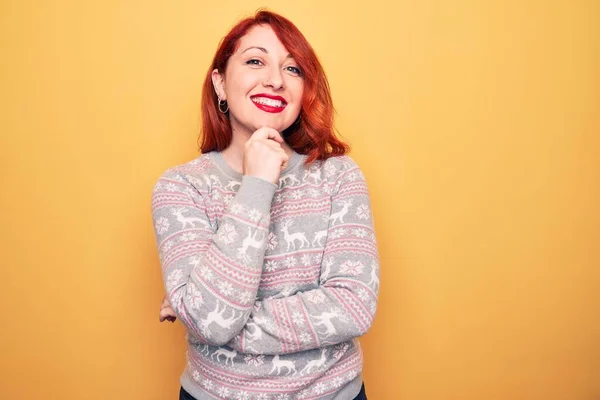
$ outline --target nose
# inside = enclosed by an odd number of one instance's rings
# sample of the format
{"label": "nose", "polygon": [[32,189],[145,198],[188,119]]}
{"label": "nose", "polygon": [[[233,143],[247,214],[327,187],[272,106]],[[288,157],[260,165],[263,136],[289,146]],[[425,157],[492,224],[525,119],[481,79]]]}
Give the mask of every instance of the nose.
{"label": "nose", "polygon": [[265,86],[271,86],[274,90],[278,90],[283,88],[283,76],[281,70],[277,67],[272,67],[267,69],[263,84]]}

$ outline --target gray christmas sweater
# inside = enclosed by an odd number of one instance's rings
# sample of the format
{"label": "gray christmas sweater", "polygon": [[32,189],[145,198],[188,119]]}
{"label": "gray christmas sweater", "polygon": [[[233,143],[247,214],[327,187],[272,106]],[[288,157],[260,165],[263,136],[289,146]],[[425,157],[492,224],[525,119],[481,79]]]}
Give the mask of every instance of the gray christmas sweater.
{"label": "gray christmas sweater", "polygon": [[368,190],[364,176],[355,162],[348,156],[335,157],[305,165],[306,156],[294,152],[277,185],[257,177],[244,176],[230,168],[219,152],[209,152],[190,162],[168,169],[154,186],[152,201],[153,220],[166,293],[177,316],[186,328],[188,345],[186,367],[181,377],[182,387],[198,399],[287,400],[298,399],[351,399],[358,394],[362,380],[362,352],[357,338],[368,330],[375,315],[379,284],[379,261]]}

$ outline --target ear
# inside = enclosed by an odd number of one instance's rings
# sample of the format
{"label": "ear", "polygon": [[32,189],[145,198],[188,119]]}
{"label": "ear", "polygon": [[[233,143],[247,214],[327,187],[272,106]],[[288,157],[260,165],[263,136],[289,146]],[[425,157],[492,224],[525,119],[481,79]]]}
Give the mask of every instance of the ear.
{"label": "ear", "polygon": [[224,85],[224,74],[219,73],[218,69],[214,69],[212,72],[211,76],[213,85],[215,89],[217,96],[221,98],[221,100],[226,100],[226,97]]}

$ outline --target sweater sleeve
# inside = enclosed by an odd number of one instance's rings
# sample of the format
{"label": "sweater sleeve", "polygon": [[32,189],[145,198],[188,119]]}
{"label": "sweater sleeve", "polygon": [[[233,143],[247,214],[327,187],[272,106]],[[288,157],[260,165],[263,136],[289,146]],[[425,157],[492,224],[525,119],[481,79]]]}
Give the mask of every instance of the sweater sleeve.
{"label": "sweater sleeve", "polygon": [[[202,194],[190,181],[190,176],[169,169],[154,186],[152,200],[152,212],[156,239],[166,293],[174,312],[185,326],[188,333],[203,343],[217,346],[229,342],[244,326],[252,309],[257,292],[264,258],[270,218],[270,208],[276,185],[258,178],[245,176],[237,193],[224,212],[218,228],[212,227]],[[203,186],[203,181],[196,179],[193,184]]]}
{"label": "sweater sleeve", "polygon": [[368,191],[364,176],[358,166],[354,164],[338,178],[339,189],[333,197],[327,237],[321,269],[319,288],[280,298],[268,298],[257,302],[242,331],[227,345],[241,352],[260,354],[283,354],[318,348],[343,342],[365,334],[372,323],[376,310],[379,286],[379,261]]}

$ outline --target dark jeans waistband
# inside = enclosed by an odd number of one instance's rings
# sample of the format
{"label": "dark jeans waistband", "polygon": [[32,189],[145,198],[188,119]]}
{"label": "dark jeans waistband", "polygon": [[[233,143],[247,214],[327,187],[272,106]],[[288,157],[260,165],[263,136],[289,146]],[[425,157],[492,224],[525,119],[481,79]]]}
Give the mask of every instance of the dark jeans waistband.
{"label": "dark jeans waistband", "polygon": [[[196,400],[196,399],[181,387],[180,389],[179,400]],[[361,389],[359,393],[353,400],[367,400],[365,388],[364,384],[363,382]]]}

